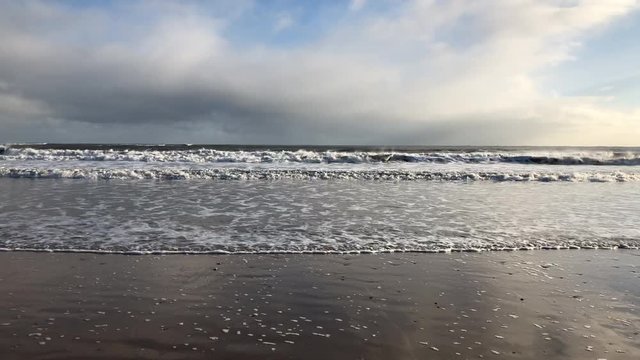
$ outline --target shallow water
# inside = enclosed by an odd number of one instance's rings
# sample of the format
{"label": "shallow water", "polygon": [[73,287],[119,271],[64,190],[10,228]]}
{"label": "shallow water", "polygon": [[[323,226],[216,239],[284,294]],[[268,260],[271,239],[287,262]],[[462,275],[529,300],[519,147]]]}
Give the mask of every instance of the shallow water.
{"label": "shallow water", "polygon": [[140,253],[226,253],[311,252],[326,253],[412,251],[446,251],[554,248],[638,248],[640,241],[640,148],[595,148],[347,147],[238,146],[188,145],[39,145],[0,145],[0,248],[7,250],[78,251]]}
{"label": "shallow water", "polygon": [[258,252],[339,252],[429,251],[538,248],[635,247],[640,246],[640,183],[426,182],[340,181],[214,181],[200,180],[178,181],[129,180],[93,181],[65,179],[51,180],[0,179],[0,247],[9,250],[22,249],[140,253],[155,252],[217,253]]}

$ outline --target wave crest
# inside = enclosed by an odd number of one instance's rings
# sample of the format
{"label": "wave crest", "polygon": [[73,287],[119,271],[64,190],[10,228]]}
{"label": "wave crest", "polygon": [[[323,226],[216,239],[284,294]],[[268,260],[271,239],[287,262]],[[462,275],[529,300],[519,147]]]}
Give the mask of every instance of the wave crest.
{"label": "wave crest", "polygon": [[202,163],[298,163],[317,164],[342,163],[346,164],[375,163],[464,163],[477,164],[506,163],[552,165],[602,165],[631,166],[640,165],[640,153],[632,151],[621,152],[605,151],[576,152],[572,153],[534,152],[529,153],[480,151],[466,152],[447,151],[437,152],[403,152],[347,151],[283,150],[279,151],[267,150],[232,150],[228,151],[204,148],[183,150],[89,149],[48,149],[0,147],[0,160],[11,161],[24,160],[47,161],[100,161]]}
{"label": "wave crest", "polygon": [[54,179],[81,179],[104,180],[116,179],[123,180],[187,180],[192,179],[215,180],[280,180],[284,179],[305,180],[353,180],[376,181],[493,181],[497,182],[514,181],[557,182],[617,182],[640,181],[640,174],[621,172],[575,172],[571,173],[537,172],[520,172],[480,171],[476,172],[460,171],[421,171],[399,170],[345,170],[275,169],[244,169],[226,168],[204,169],[136,169],[64,168],[14,168],[0,167],[0,177],[9,178]]}

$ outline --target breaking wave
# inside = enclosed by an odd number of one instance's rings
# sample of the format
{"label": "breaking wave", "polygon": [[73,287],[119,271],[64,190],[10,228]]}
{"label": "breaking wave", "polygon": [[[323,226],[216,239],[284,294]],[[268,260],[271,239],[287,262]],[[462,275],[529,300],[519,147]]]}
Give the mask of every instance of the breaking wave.
{"label": "breaking wave", "polygon": [[0,167],[0,178],[52,179],[131,180],[186,180],[191,179],[214,180],[280,180],[284,179],[301,180],[357,180],[380,181],[486,181],[503,182],[507,181],[562,182],[619,182],[640,181],[640,174],[619,171],[607,172],[550,172],[486,171],[448,171],[385,169],[282,169],[266,168],[250,169],[228,168],[193,169],[158,168],[146,169],[98,168],[22,168]]}
{"label": "breaking wave", "polygon": [[405,152],[383,151],[343,151],[298,149],[300,150],[222,150],[209,148],[168,150],[159,150],[157,146],[151,149],[127,148],[68,149],[0,146],[0,161],[99,161],[201,163],[290,163],[323,164],[339,163],[348,164],[387,163],[416,163],[439,164],[457,163],[480,164],[510,163],[521,164],[556,165],[602,165],[631,166],[640,165],[640,152],[636,150],[620,151],[499,151],[425,151]]}

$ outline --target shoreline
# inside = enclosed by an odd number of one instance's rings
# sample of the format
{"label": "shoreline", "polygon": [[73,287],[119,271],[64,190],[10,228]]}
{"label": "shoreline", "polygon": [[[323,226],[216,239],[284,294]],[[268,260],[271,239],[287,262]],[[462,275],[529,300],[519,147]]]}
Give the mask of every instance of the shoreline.
{"label": "shoreline", "polygon": [[318,255],[303,254],[176,255],[125,256],[116,254],[0,252],[0,355],[3,359],[144,358],[178,359],[189,358],[260,359],[304,358],[317,359],[399,359],[502,358],[525,359],[544,357],[550,359],[579,358],[633,359],[640,357],[640,289],[635,285],[640,277],[639,250],[614,251],[448,253],[444,255],[409,253]]}
{"label": "shoreline", "polygon": [[463,249],[455,248],[424,250],[368,250],[346,251],[336,251],[330,250],[326,251],[314,250],[293,251],[286,250],[264,251],[260,250],[254,251],[227,251],[221,250],[201,251],[193,250],[195,251],[151,250],[147,251],[125,250],[121,251],[115,250],[66,249],[42,249],[20,248],[0,248],[0,253],[49,253],[72,254],[116,255],[133,256],[155,256],[188,255],[196,256],[198,255],[207,256],[214,255],[218,256],[261,255],[372,255],[395,254],[441,254],[464,253],[486,253],[519,252],[550,251],[584,250],[615,251],[635,251],[640,249],[640,246],[623,245],[609,246],[546,246],[507,248],[473,248]]}

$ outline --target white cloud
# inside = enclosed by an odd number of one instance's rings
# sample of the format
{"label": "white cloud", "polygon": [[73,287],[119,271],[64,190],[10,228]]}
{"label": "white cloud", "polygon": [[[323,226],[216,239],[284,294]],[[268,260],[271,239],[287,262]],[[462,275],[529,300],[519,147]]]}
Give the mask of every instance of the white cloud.
{"label": "white cloud", "polygon": [[351,11],[358,11],[363,8],[366,4],[366,0],[351,0],[349,7]]}
{"label": "white cloud", "polygon": [[276,33],[287,29],[294,25],[294,20],[292,16],[290,14],[286,13],[281,13],[276,17],[276,21],[274,26],[274,30]]}
{"label": "white cloud", "polygon": [[[225,38],[225,21],[202,16],[192,7],[180,7],[179,16],[168,13],[142,28],[136,23],[119,24],[135,30],[133,38],[115,41],[71,42],[67,33],[97,32],[70,9],[62,9],[38,3],[45,10],[14,9],[25,19],[38,19],[42,31],[12,28],[7,16],[0,15],[0,28],[6,36],[0,46],[0,73],[5,99],[0,98],[0,125],[16,109],[40,108],[56,118],[96,124],[111,123],[114,131],[125,131],[127,124],[155,125],[164,131],[176,124],[194,124],[194,139],[210,129],[208,141],[265,142],[319,142],[549,144],[634,144],[640,132],[639,111],[613,108],[602,98],[573,98],[549,96],[547,90],[540,88],[539,74],[561,62],[571,61],[575,51],[590,35],[639,7],[636,0],[577,1],[565,6],[561,2],[533,0],[474,2],[454,1],[401,2],[393,12],[335,24],[324,36],[295,48],[284,49],[266,44],[239,47]],[[291,27],[294,20],[284,12],[275,23],[275,32]],[[69,19],[63,35],[58,34],[63,19]],[[107,16],[92,14],[112,27]],[[33,111],[30,117],[44,116]]]}

